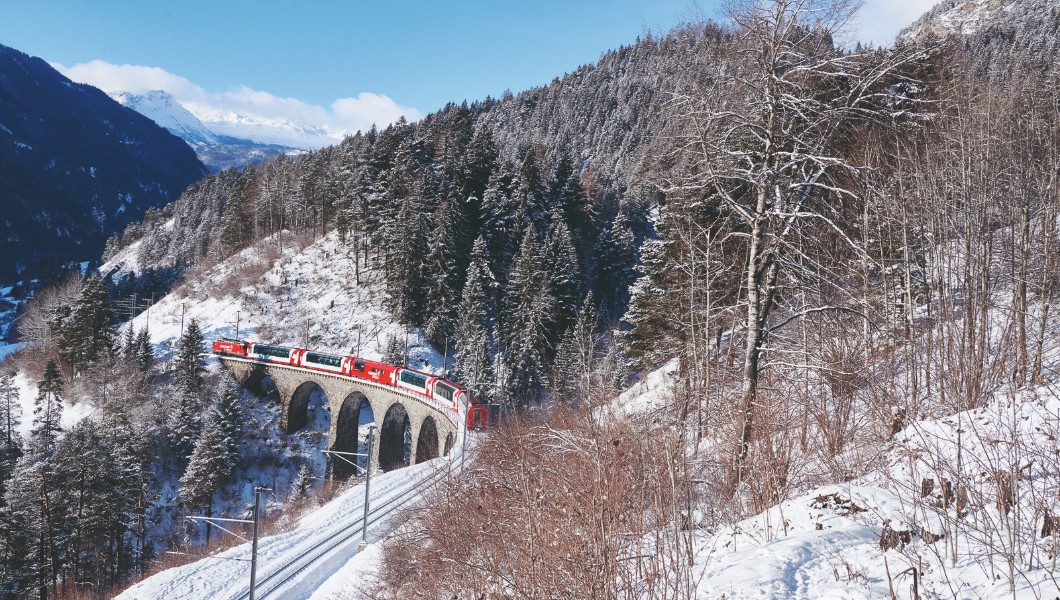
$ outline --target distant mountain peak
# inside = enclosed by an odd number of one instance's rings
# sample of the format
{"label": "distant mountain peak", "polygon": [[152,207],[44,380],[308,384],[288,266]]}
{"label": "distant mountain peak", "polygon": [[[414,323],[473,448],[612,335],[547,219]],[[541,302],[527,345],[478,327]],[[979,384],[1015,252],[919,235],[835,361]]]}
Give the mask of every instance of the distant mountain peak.
{"label": "distant mountain peak", "polygon": [[177,198],[189,185],[207,174],[204,166],[186,144],[148,118],[127,109],[93,86],[73,83],[45,61],[0,44],[0,199],[0,278],[23,276],[26,270],[33,276],[73,259],[79,262],[99,253],[109,235],[142,218],[148,208],[159,207]]}
{"label": "distant mountain peak", "polygon": [[216,146],[222,143],[220,137],[208,129],[202,122],[164,90],[155,90],[142,94],[136,94],[129,92],[119,92],[110,95],[123,105],[149,118],[172,133],[183,139],[193,146],[199,145]]}
{"label": "distant mountain peak", "polygon": [[1055,77],[1060,75],[1060,0],[944,0],[899,34],[899,39],[912,40],[935,38],[950,38],[959,40],[958,48],[970,59],[978,74],[989,78],[1002,80],[1011,77]]}
{"label": "distant mountain peak", "polygon": [[[150,119],[170,132],[186,141],[201,159],[213,172],[232,167],[241,167],[247,164],[263,162],[281,154],[301,153],[300,148],[275,143],[257,137],[249,139],[241,134],[250,130],[228,129],[219,131],[214,127],[218,123],[205,124],[165,90],[155,90],[140,94],[123,91],[112,93],[111,97],[123,105]],[[238,114],[228,119],[228,124],[240,122]]]}
{"label": "distant mountain peak", "polygon": [[1055,17],[1056,11],[1060,6],[1060,0],[943,0],[914,23],[907,27],[899,34],[899,38],[911,39],[929,35],[945,38],[951,36],[973,36],[988,28],[1006,25],[1014,27],[1022,25],[1028,19]]}

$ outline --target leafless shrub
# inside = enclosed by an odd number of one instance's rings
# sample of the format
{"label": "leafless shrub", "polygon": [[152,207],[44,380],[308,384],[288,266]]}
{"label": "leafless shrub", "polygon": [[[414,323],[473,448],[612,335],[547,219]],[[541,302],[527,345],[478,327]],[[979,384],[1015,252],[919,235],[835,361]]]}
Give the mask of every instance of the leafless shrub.
{"label": "leafless shrub", "polygon": [[559,412],[545,422],[517,420],[494,432],[479,448],[477,466],[454,476],[431,494],[419,509],[411,510],[405,527],[386,544],[382,578],[386,597],[417,598],[478,598],[504,595],[557,598],[687,598],[693,595],[690,540],[682,528],[688,526],[690,493],[680,440],[663,432],[637,427],[626,421],[596,422],[585,414]]}

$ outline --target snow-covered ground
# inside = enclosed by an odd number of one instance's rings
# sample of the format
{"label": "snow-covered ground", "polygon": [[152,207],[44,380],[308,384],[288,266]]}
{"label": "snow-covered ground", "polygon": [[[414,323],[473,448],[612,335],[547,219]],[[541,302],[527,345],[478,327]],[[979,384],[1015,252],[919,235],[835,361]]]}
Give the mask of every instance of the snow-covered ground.
{"label": "snow-covered ground", "polygon": [[[374,566],[372,562],[378,560],[379,549],[373,545],[390,529],[386,518],[368,527],[367,541],[371,544],[363,557],[355,559],[361,538],[360,525],[363,514],[364,485],[359,483],[320,508],[301,517],[292,532],[264,537],[259,541],[259,559],[257,573],[257,597],[291,599],[326,597],[332,593],[348,593],[347,577],[354,572],[362,572]],[[116,597],[123,600],[160,599],[239,599],[249,590],[249,569],[250,543],[244,543],[196,562],[164,571],[135,585]],[[452,458],[442,458],[375,476],[371,481],[370,500],[373,511],[434,477],[444,477]],[[312,555],[317,546],[329,542],[340,542],[335,548],[313,563],[313,567],[277,588],[272,576],[288,564]]]}
{"label": "snow-covered ground", "polygon": [[[264,240],[179,287],[132,321],[137,330],[147,327],[160,356],[168,356],[181,334],[181,325],[196,319],[207,338],[236,337],[272,343],[307,346],[313,349],[380,359],[389,336],[408,341],[410,365],[427,371],[440,371],[443,355],[425,343],[420,332],[392,323],[381,283],[381,274],[370,268],[361,267],[361,285],[354,283],[354,266],[348,250],[333,233],[301,249],[291,235]],[[102,266],[101,271],[139,264],[135,243]]]}

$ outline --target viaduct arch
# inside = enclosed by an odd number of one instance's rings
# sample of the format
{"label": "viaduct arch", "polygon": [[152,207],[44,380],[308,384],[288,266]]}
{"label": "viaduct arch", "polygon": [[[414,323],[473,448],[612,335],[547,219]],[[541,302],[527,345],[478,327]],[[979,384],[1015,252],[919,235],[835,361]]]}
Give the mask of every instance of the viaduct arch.
{"label": "viaduct arch", "polygon": [[[268,376],[274,384],[282,405],[281,428],[290,434],[306,426],[309,397],[316,388],[322,390],[328,401],[332,414],[327,447],[334,451],[357,452],[362,443],[358,436],[359,426],[375,421],[376,439],[370,459],[373,470],[389,471],[448,454],[460,433],[460,418],[456,413],[429,403],[399,389],[362,380],[291,366],[263,363],[241,358],[219,356],[222,363],[226,365],[241,384],[253,390],[259,390],[263,377]],[[356,470],[346,462],[335,460],[332,473],[337,477],[349,477]]]}

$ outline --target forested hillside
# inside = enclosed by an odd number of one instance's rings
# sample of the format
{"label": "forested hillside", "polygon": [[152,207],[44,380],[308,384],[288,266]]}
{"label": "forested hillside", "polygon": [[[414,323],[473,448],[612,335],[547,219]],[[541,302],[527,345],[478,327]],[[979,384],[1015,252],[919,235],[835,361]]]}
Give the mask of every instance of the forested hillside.
{"label": "forested hillside", "polygon": [[[604,55],[598,65],[586,66],[546,86],[502,99],[452,105],[413,124],[401,122],[380,131],[361,132],[336,146],[295,158],[282,157],[262,167],[223,172],[200,182],[166,210],[154,212],[109,243],[107,256],[136,243],[136,260],[158,282],[157,270],[181,272],[217,262],[255,241],[289,229],[316,237],[337,228],[360,265],[384,264],[394,313],[401,322],[426,329],[428,337],[440,346],[474,335],[476,348],[463,343],[458,365],[486,397],[514,398],[519,405],[536,400],[546,385],[551,365],[588,294],[593,296],[592,312],[616,323],[625,311],[641,241],[654,233],[650,213],[659,206],[661,195],[652,183],[650,149],[669,122],[677,77],[725,35],[716,25],[690,27]],[[496,382],[488,356],[520,357],[502,368],[504,382]],[[130,279],[120,293],[151,288]],[[478,314],[478,323],[458,322],[458,315]],[[473,273],[482,289],[465,286]]]}
{"label": "forested hillside", "polygon": [[186,144],[146,118],[123,107],[92,86],[75,84],[40,59],[0,44],[0,244],[0,276],[5,282],[40,277],[65,262],[95,260],[107,237],[143,217],[146,209],[171,203],[191,183],[206,174],[206,169]]}
{"label": "forested hillside", "polygon": [[[1055,62],[912,35],[888,49],[840,48],[833,42],[851,16],[848,3],[763,0],[739,5],[728,24],[701,23],[635,42],[540,88],[497,99],[450,105],[422,120],[359,133],[335,147],[208,177],[107,244],[115,270],[70,286],[69,299],[43,298],[26,322],[39,334],[37,365],[56,360],[38,379],[41,407],[58,393],[48,374],[59,369],[84,382],[122,348],[128,364],[148,363],[153,388],[136,400],[149,408],[176,397],[173,412],[204,408],[192,341],[183,342],[169,371],[152,371],[137,333],[116,344],[108,300],[163,292],[180,279],[185,293],[207,274],[232,279],[218,295],[256,311],[263,334],[291,340],[302,305],[315,307],[318,320],[349,313],[346,303],[380,289],[392,318],[454,358],[454,377],[503,409],[509,423],[482,443],[484,465],[449,483],[388,542],[381,572],[385,596],[672,598],[820,596],[822,588],[864,597],[898,597],[912,579],[911,597],[1014,597],[1056,587],[1060,326],[1055,309],[1060,259],[1060,92],[1052,79]],[[14,578],[19,586],[57,589],[81,568],[126,575],[132,517],[105,556],[125,569],[81,559],[74,535],[49,559],[45,527],[23,545],[39,552],[35,582]],[[1055,44],[1048,15],[1031,31],[1033,0],[975,4],[1015,48]],[[141,419],[142,435],[165,432],[154,459],[182,471],[213,435]],[[23,477],[6,496],[37,524],[39,507]],[[335,318],[323,340],[345,349],[353,338],[352,319]],[[27,455],[41,457],[53,431],[43,407]],[[29,473],[33,463],[9,437],[7,472]],[[647,399],[614,398],[632,380],[652,389]],[[317,262],[294,269],[285,263],[308,247]],[[188,506],[209,506],[188,481]],[[214,415],[198,426],[220,427],[226,420]],[[1007,29],[1006,14],[1027,25]]]}

